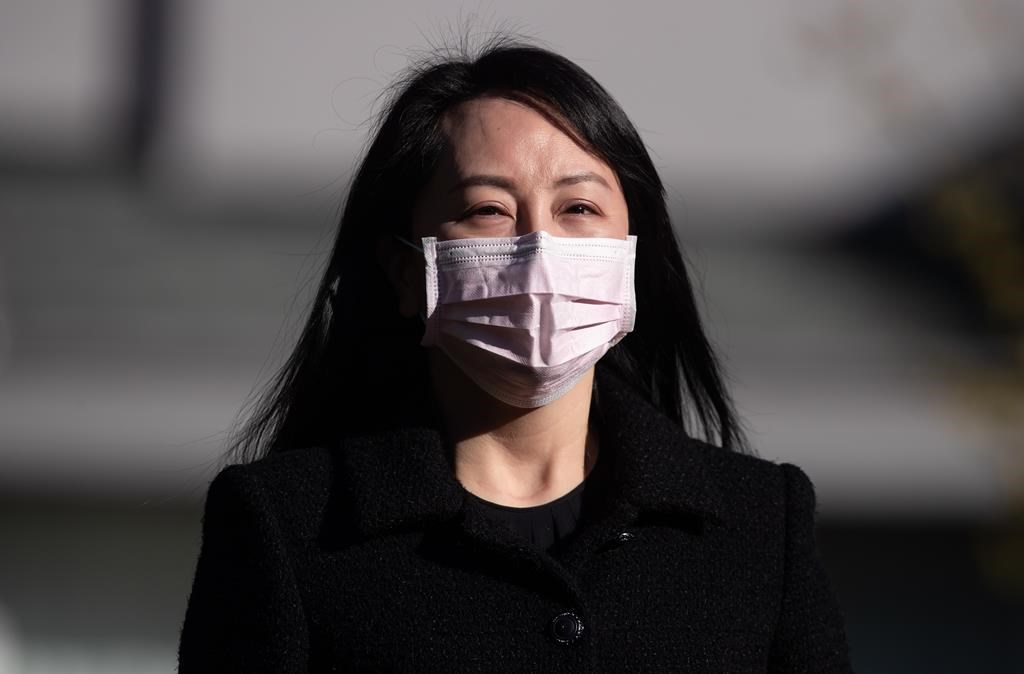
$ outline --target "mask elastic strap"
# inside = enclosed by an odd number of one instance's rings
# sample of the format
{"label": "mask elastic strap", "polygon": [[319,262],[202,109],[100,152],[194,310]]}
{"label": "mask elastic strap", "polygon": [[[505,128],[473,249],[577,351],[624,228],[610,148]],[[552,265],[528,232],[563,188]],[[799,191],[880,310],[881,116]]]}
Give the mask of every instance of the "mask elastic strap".
{"label": "mask elastic strap", "polygon": [[398,234],[394,235],[396,239],[413,249],[421,253],[424,252],[422,247],[410,241],[404,237]]}
{"label": "mask elastic strap", "polygon": [[[404,244],[417,251],[423,253],[423,248],[413,243],[404,237],[400,235],[396,234],[395,238]],[[425,312],[419,312],[419,317],[425,326],[427,322],[427,318]]]}

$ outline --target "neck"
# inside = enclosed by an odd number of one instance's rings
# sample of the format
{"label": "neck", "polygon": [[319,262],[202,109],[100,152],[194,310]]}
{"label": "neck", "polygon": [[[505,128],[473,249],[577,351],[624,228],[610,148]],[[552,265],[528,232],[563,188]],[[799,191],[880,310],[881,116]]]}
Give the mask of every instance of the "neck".
{"label": "neck", "polygon": [[479,389],[450,359],[437,349],[431,349],[430,366],[433,388],[454,456],[455,476],[468,491],[488,501],[510,506],[525,507],[550,501],[572,490],[588,475],[597,457],[597,434],[588,424],[594,372],[593,368],[566,394],[546,405],[530,409],[514,407],[496,399]]}

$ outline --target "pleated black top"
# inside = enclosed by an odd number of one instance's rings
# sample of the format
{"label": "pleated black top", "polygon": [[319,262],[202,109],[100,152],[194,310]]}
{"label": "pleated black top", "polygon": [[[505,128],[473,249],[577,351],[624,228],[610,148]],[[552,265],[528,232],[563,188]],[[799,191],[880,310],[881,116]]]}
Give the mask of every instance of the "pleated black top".
{"label": "pleated black top", "polygon": [[600,495],[608,478],[605,474],[607,470],[606,463],[599,455],[589,473],[580,483],[569,492],[547,503],[525,507],[518,507],[499,504],[483,499],[470,492],[469,496],[482,506],[487,514],[497,520],[505,522],[526,541],[538,549],[546,551],[557,542],[573,533],[578,526],[582,517],[592,509],[599,506]]}
{"label": "pleated black top", "polygon": [[546,550],[559,540],[570,534],[576,527],[581,515],[584,488],[588,479],[584,479],[580,484],[567,493],[547,503],[525,507],[510,506],[491,502],[470,493],[471,497],[483,505],[491,517],[507,523],[527,541],[539,549]]}

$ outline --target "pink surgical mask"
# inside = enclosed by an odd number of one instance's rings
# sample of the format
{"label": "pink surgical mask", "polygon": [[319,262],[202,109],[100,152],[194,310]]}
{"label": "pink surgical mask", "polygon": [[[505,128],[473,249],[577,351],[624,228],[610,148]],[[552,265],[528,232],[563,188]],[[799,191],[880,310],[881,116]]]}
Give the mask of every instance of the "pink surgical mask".
{"label": "pink surgical mask", "polygon": [[636,307],[633,279],[636,237],[631,235],[624,239],[555,237],[541,230],[515,238],[471,238],[439,241],[434,237],[423,237],[427,302],[423,345],[440,347],[470,379],[492,396],[516,407],[533,408],[547,404],[568,392],[603,355],[633,329]]}

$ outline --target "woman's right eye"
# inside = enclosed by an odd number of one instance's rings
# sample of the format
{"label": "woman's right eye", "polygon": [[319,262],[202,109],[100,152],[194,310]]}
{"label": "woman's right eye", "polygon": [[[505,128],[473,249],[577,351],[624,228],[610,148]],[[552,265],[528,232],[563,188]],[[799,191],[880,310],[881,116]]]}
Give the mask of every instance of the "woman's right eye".
{"label": "woman's right eye", "polygon": [[467,212],[466,217],[481,216],[487,217],[500,216],[508,216],[508,213],[500,207],[495,205],[485,205],[478,208],[471,209]]}

